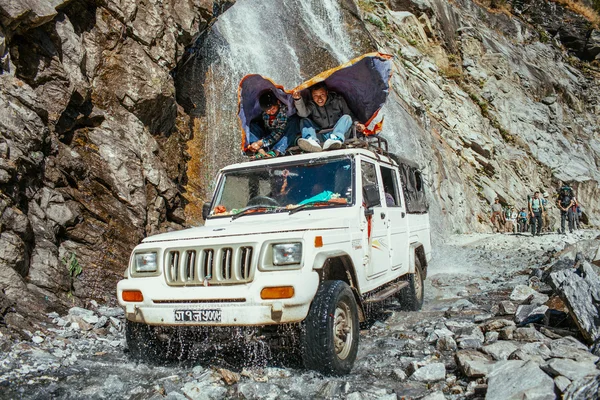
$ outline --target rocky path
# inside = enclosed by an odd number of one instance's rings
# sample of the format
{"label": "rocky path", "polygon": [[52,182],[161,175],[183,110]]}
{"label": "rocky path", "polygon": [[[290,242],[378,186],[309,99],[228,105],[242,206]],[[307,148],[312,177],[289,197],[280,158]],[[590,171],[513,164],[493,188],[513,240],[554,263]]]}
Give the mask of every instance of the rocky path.
{"label": "rocky path", "polygon": [[379,320],[361,330],[361,343],[355,367],[349,376],[332,378],[308,371],[261,362],[257,365],[236,365],[228,360],[215,358],[209,362],[191,359],[178,364],[157,366],[133,362],[127,357],[121,310],[94,304],[87,309],[73,308],[68,315],[49,314],[50,321],[44,331],[31,332],[30,341],[13,342],[0,336],[0,399],[217,399],[222,398],[277,399],[332,398],[365,399],[456,399],[485,397],[489,399],[526,398],[552,399],[564,392],[566,398],[593,398],[598,392],[600,370],[595,366],[599,358],[589,351],[577,329],[566,321],[544,324],[543,315],[564,317],[564,307],[544,282],[543,266],[560,259],[567,263],[579,252],[589,257],[598,247],[598,231],[581,231],[571,235],[550,234],[534,238],[528,235],[459,235],[437,247],[426,284],[426,302],[421,312],[402,312],[394,302],[386,306]]}

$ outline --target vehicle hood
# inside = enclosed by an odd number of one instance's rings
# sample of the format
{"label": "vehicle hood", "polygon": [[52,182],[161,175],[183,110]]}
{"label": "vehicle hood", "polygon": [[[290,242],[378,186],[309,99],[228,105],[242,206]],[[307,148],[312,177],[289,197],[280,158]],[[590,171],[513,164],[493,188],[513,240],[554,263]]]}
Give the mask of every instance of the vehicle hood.
{"label": "vehicle hood", "polygon": [[169,241],[203,239],[236,236],[241,236],[288,232],[298,232],[314,230],[331,230],[348,228],[349,225],[347,221],[339,218],[331,218],[312,220],[303,219],[295,221],[285,218],[278,218],[278,216],[272,215],[267,216],[263,215],[259,222],[255,216],[242,217],[233,221],[229,218],[220,219],[219,222],[211,221],[209,225],[185,229],[183,230],[160,234],[145,238],[142,242],[147,243]]}

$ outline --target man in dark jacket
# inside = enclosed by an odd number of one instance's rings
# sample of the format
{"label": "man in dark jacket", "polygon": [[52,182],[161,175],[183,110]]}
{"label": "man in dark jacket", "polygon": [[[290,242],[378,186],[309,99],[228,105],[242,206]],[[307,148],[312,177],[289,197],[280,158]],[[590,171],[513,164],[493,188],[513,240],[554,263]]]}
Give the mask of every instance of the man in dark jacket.
{"label": "man in dark jacket", "polygon": [[[306,105],[299,91],[294,91],[292,95],[298,116],[303,118],[300,123],[302,135],[302,138],[298,140],[298,144],[301,149],[311,152],[317,152],[323,150],[328,150],[339,149],[342,145],[348,134],[353,123],[356,123],[356,128],[358,132],[362,132],[366,126],[357,122],[343,97],[337,93],[328,91],[326,85],[321,82],[311,87],[310,90],[312,100]],[[317,131],[323,129],[333,129],[332,131],[322,135],[324,142],[322,149],[317,135]]]}
{"label": "man in dark jacket", "polygon": [[574,229],[574,217],[572,208],[575,203],[574,198],[573,190],[570,186],[565,184],[564,186],[559,189],[557,200],[557,206],[561,213],[561,233],[565,234],[565,220],[569,221],[568,222],[568,227],[571,234]]}

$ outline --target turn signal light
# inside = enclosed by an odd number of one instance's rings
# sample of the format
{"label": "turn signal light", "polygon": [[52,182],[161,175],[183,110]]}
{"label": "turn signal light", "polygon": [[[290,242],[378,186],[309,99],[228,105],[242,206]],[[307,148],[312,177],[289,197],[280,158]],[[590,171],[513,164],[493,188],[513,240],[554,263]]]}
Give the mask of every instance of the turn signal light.
{"label": "turn signal light", "polygon": [[122,297],[123,301],[132,302],[142,302],[143,300],[143,296],[141,291],[135,290],[133,291],[123,291],[122,293]]}
{"label": "turn signal light", "polygon": [[294,296],[294,288],[291,286],[286,286],[282,287],[271,287],[263,288],[261,292],[261,297],[263,300],[268,299],[286,299],[290,298]]}
{"label": "turn signal light", "polygon": [[316,236],[315,238],[314,245],[315,243],[315,248],[318,248],[323,247],[323,240],[322,236]]}

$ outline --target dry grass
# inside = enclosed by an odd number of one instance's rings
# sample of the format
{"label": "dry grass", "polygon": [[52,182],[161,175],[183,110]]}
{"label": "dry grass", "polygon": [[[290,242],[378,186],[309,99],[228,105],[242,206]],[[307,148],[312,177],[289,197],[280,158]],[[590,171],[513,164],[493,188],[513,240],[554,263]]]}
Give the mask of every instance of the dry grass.
{"label": "dry grass", "polygon": [[586,19],[590,22],[597,28],[600,26],[600,15],[597,11],[590,7],[577,0],[550,0],[580,15]]}

